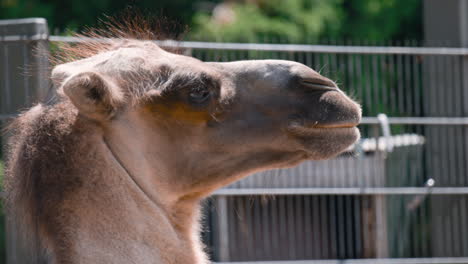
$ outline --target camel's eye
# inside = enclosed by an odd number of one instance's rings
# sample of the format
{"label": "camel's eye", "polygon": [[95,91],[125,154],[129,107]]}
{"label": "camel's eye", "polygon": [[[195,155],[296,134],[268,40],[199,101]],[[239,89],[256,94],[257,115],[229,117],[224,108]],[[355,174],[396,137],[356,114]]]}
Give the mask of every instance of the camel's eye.
{"label": "camel's eye", "polygon": [[209,90],[205,89],[195,89],[197,90],[192,90],[189,94],[189,98],[191,102],[199,104],[204,102],[209,98],[211,94]]}

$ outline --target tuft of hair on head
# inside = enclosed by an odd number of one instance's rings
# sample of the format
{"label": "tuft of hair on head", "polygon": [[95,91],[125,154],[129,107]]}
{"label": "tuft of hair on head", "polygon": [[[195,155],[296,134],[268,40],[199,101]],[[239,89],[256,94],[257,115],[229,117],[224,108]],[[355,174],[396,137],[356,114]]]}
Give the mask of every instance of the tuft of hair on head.
{"label": "tuft of hair on head", "polygon": [[[170,20],[163,15],[155,16],[151,16],[137,9],[129,7],[117,16],[109,16],[105,15],[100,20],[99,18],[97,27],[87,27],[79,33],[74,33],[71,35],[80,39],[77,43],[67,43],[61,42],[57,43],[57,48],[50,59],[52,66],[77,60],[93,56],[99,53],[116,49],[132,41],[139,40],[146,41],[169,40],[179,40],[187,33],[188,29],[186,26],[182,26],[178,23]],[[174,53],[182,53],[184,50],[177,48],[161,48]]]}

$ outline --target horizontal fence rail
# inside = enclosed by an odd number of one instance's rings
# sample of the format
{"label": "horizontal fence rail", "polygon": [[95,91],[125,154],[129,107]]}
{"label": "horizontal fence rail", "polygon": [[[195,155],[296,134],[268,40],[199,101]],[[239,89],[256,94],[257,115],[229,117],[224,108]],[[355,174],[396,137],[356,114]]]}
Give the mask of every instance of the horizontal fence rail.
{"label": "horizontal fence rail", "polygon": [[[174,48],[202,49],[217,50],[241,50],[264,51],[289,52],[333,53],[334,54],[378,54],[413,55],[449,55],[453,56],[460,55],[468,55],[468,48],[434,48],[412,47],[386,47],[364,46],[343,46],[321,45],[280,44],[268,44],[246,43],[230,43],[208,42],[182,41],[162,40],[164,41],[154,41],[160,45],[160,46]],[[62,42],[69,42],[100,41],[110,41],[107,39],[96,39],[75,37],[53,36],[48,37],[49,41]]]}
{"label": "horizontal fence rail", "polygon": [[434,187],[430,188],[424,187],[389,187],[379,188],[365,187],[359,188],[337,187],[331,188],[321,187],[319,188],[263,188],[221,189],[214,192],[214,195],[221,196],[234,196],[257,195],[468,195],[468,187]]}
{"label": "horizontal fence rail", "polygon": [[468,264],[468,258],[398,258],[396,259],[368,259],[346,260],[308,260],[286,261],[265,261],[243,262],[216,262],[212,264]]}

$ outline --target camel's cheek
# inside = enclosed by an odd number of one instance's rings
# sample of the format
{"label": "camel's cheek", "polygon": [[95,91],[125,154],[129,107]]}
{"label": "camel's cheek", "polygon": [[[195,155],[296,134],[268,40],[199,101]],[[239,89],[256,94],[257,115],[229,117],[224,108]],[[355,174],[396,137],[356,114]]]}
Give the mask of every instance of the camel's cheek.
{"label": "camel's cheek", "polygon": [[200,124],[204,124],[211,120],[212,118],[208,111],[206,111],[195,109],[183,103],[173,103],[171,104],[167,104],[155,105],[149,106],[149,110],[154,114],[159,116],[163,116],[170,120],[183,123],[196,125]]}

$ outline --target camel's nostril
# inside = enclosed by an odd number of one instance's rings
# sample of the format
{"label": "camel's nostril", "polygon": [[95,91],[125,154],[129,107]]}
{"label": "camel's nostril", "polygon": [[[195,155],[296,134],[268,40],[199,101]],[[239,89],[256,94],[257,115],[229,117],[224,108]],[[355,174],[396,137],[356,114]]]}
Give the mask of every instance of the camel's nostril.
{"label": "camel's nostril", "polygon": [[321,80],[313,79],[305,79],[301,81],[301,84],[305,86],[314,90],[323,91],[334,91],[338,90],[338,89],[334,83],[330,82],[328,83]]}
{"label": "camel's nostril", "polygon": [[338,90],[337,86],[334,82],[329,79],[324,77],[317,74],[318,75],[312,75],[302,76],[299,78],[299,82],[304,86],[307,88],[318,91],[325,91]]}

